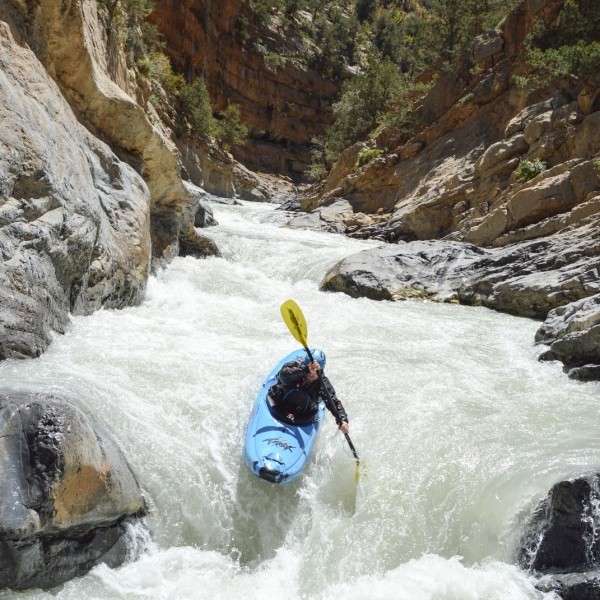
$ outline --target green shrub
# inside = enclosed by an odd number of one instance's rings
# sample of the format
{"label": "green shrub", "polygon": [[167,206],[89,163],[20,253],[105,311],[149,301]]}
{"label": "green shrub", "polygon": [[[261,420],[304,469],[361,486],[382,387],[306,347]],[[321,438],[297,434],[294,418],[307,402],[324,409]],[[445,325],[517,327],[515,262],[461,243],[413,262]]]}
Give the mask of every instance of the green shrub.
{"label": "green shrub", "polygon": [[538,158],[533,160],[524,159],[520,160],[519,164],[515,170],[515,176],[518,181],[529,181],[544,171],[547,167],[546,163]]}
{"label": "green shrub", "polygon": [[225,149],[229,151],[233,145],[242,145],[246,144],[248,136],[248,129],[241,121],[239,106],[233,104],[228,107],[219,120],[215,121],[213,127],[213,134],[222,144]]}
{"label": "green shrub", "polygon": [[325,164],[322,162],[312,161],[304,174],[312,181],[320,181],[326,176],[327,170]]}
{"label": "green shrub", "polygon": [[328,162],[333,162],[344,149],[367,136],[377,123],[377,118],[384,112],[389,102],[398,92],[402,85],[402,78],[396,66],[390,61],[374,61],[364,73],[346,81],[343,85],[340,100],[333,105],[334,121],[326,133],[326,154]]}
{"label": "green shrub", "polygon": [[214,126],[214,118],[209,95],[203,78],[199,77],[190,85],[184,85],[180,90],[179,95],[183,111],[192,126],[192,129],[199,134],[210,134]]}
{"label": "green shrub", "polygon": [[161,84],[168,93],[172,94],[177,94],[185,85],[185,80],[183,76],[174,72],[170,61],[168,57],[160,52],[152,52],[147,58],[147,62],[142,61],[145,70],[149,72],[150,76]]}
{"label": "green shrub", "polygon": [[378,148],[368,148],[359,152],[355,166],[355,169],[358,169],[365,165],[374,159],[379,157],[383,155],[383,151]]}
{"label": "green shrub", "polygon": [[600,157],[594,158],[592,162],[595,169],[599,176],[600,174]]}

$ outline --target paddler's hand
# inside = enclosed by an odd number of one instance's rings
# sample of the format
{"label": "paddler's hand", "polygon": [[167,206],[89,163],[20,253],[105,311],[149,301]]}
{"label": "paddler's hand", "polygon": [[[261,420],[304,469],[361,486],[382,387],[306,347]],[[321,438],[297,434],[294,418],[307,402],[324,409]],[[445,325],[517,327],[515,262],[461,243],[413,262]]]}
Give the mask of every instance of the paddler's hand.
{"label": "paddler's hand", "polygon": [[319,363],[314,359],[308,366],[308,373],[305,378],[307,382],[312,383],[318,379],[318,372],[320,371],[320,367]]}
{"label": "paddler's hand", "polygon": [[346,421],[342,421],[339,426],[340,431],[344,434],[348,434],[349,432],[349,423]]}

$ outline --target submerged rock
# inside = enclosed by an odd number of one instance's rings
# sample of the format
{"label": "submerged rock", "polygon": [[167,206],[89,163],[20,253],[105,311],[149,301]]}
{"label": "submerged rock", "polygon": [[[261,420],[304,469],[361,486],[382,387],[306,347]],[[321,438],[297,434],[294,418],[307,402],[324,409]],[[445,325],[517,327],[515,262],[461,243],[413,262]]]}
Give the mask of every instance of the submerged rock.
{"label": "submerged rock", "polygon": [[43,395],[2,392],[0,396],[0,469],[3,484],[0,488],[0,588],[22,589],[32,587],[48,588],[85,573],[98,564],[103,562],[114,568],[128,558],[128,531],[147,510],[143,496],[135,478],[119,449],[108,435],[79,410],[67,402]]}
{"label": "submerged rock", "polygon": [[548,576],[541,579],[537,586],[542,591],[546,593],[550,592],[554,592],[558,594],[562,600],[600,600],[600,572],[596,571],[581,573],[572,573],[561,575]]}

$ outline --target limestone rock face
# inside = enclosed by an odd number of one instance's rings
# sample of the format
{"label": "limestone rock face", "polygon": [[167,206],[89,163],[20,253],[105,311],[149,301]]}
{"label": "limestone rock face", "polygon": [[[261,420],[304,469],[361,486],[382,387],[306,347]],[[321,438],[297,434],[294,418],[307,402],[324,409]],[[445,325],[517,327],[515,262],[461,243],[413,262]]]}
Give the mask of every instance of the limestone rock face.
{"label": "limestone rock face", "polygon": [[[381,237],[390,241],[406,241],[444,238],[469,242],[481,246],[503,245],[553,234],[577,222],[581,216],[597,209],[595,197],[600,194],[599,173],[592,160],[600,152],[599,133],[600,106],[590,101],[585,113],[574,99],[575,90],[558,93],[553,88],[530,97],[512,85],[512,76],[520,71],[523,42],[538,18],[547,23],[556,18],[562,0],[527,0],[514,9],[501,27],[476,38],[473,47],[473,59],[482,71],[478,74],[443,72],[421,103],[420,109],[427,125],[410,139],[398,139],[398,147],[390,146],[388,153],[357,171],[354,167],[357,145],[342,154],[322,187],[308,196],[302,208],[310,210],[337,197],[346,199],[356,212],[375,213],[381,208],[393,210],[387,234]],[[517,171],[520,161],[543,163],[547,169],[529,181],[517,179]],[[381,133],[380,138],[393,139],[393,133]],[[366,231],[364,237],[379,233]]]}
{"label": "limestone rock face", "polygon": [[254,174],[238,162],[234,160],[232,156],[205,140],[188,140],[180,139],[176,141],[181,154],[182,163],[189,181],[211,194],[227,198],[237,197],[245,200],[263,202],[270,201],[270,192]]}
{"label": "limestone rock face", "polygon": [[142,178],[130,167],[118,159],[105,144],[92,136],[78,121],[57,87],[18,32],[18,28],[9,13],[0,10],[0,124],[0,223],[0,358],[39,355],[49,343],[51,331],[65,331],[69,313],[86,314],[102,306],[117,308],[136,303],[142,299],[150,266],[150,194]]}
{"label": "limestone rock face", "polygon": [[204,74],[211,97],[217,110],[222,111],[231,103],[240,105],[242,121],[250,127],[250,142],[245,148],[234,148],[234,156],[245,164],[271,172],[300,174],[310,162],[310,140],[321,133],[332,117],[331,102],[338,90],[337,86],[316,73],[289,61],[282,67],[269,67],[268,60],[248,43],[245,48],[239,33],[242,21],[247,29],[246,35],[253,39],[259,39],[268,47],[280,52],[288,47],[288,41],[276,31],[260,32],[254,27],[249,3],[241,0],[225,0],[217,3],[206,0],[158,0],[151,19],[157,25],[164,36],[171,60],[186,74]]}
{"label": "limestone rock face", "polygon": [[128,557],[127,531],[146,511],[146,504],[134,476],[117,447],[107,434],[78,409],[64,401],[40,395],[3,392],[0,396],[0,466],[3,484],[0,489],[0,588],[52,587],[75,576],[82,575],[102,561],[115,568]]}
{"label": "limestone rock face", "polygon": [[[28,7],[25,16],[28,25],[22,29],[47,70],[56,81],[65,97],[77,113],[78,118],[92,131],[106,140],[136,166],[147,183],[151,198],[151,228],[153,256],[157,264],[164,264],[179,254],[179,236],[186,227],[186,216],[192,209],[193,199],[189,197],[182,183],[179,152],[159,118],[150,121],[146,111],[152,112],[151,104],[143,107],[138,103],[126,74],[124,57],[118,57],[119,49],[111,46],[98,19],[95,0],[79,0],[66,4],[56,0],[43,0],[35,5]],[[111,63],[106,58],[116,54]]]}

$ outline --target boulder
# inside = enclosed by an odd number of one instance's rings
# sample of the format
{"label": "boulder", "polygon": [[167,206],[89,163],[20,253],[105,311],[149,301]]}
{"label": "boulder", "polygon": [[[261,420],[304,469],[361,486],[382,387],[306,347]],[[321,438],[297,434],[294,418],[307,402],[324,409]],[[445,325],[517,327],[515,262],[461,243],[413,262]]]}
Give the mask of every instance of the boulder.
{"label": "boulder", "polygon": [[592,517],[593,505],[599,499],[599,475],[591,477],[559,482],[552,487],[547,496],[537,507],[526,529],[521,545],[519,560],[520,564],[529,570],[540,573],[555,572],[566,573],[579,570],[584,570],[597,565],[600,558],[600,540],[593,535],[593,521]]}
{"label": "boulder", "polygon": [[485,249],[461,242],[437,240],[409,242],[369,249],[343,259],[326,274],[321,284],[322,290],[343,292],[355,297],[364,296],[369,298],[398,300],[410,297],[422,297],[445,302],[450,301],[470,305],[480,305],[511,314],[543,319],[554,308],[600,293],[600,280],[597,269],[600,252],[600,216],[589,217],[586,226],[568,229],[553,236],[500,248]]}
{"label": "boulder", "polygon": [[589,572],[561,574],[545,576],[540,579],[536,586],[539,590],[545,593],[554,592],[563,600],[600,600],[600,572],[593,570]]}
{"label": "boulder", "polygon": [[129,557],[128,532],[148,510],[135,477],[117,446],[104,430],[73,405],[61,399],[40,394],[2,391],[0,395],[0,469],[3,484],[0,489],[0,588],[24,589],[31,587],[49,588],[87,572],[101,562],[115,568]]}
{"label": "boulder", "polygon": [[539,577],[537,587],[544,592],[556,592],[564,600],[600,600],[600,542],[596,530],[597,509],[600,498],[600,475],[596,474],[557,483],[537,506],[527,524],[519,546],[518,559],[520,566]]}
{"label": "boulder", "polygon": [[497,60],[504,47],[504,39],[501,31],[497,30],[490,30],[475,38],[473,45],[473,62],[481,68],[489,67],[493,65]]}
{"label": "boulder", "polygon": [[345,222],[349,220],[353,214],[353,210],[349,202],[341,198],[335,198],[328,204],[318,208],[307,214],[304,213],[291,219],[288,223],[287,227],[298,229],[307,229],[318,230],[336,233],[344,233],[346,227]]}
{"label": "boulder", "polygon": [[600,379],[600,293],[589,298],[568,304],[551,311],[545,321],[536,334],[536,342],[550,345],[550,354],[540,357],[544,359],[557,360],[563,362],[570,377],[581,380]]}

